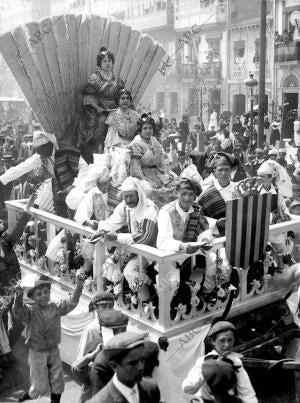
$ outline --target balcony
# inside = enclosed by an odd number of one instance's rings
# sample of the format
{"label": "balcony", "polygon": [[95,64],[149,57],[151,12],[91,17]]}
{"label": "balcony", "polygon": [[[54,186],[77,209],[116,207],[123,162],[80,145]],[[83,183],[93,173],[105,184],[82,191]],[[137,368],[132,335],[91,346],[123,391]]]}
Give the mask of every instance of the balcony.
{"label": "balcony", "polygon": [[195,80],[196,69],[196,65],[193,63],[179,63],[181,62],[177,63],[178,74],[180,75],[181,79],[190,80]]}
{"label": "balcony", "polygon": [[300,61],[300,42],[288,42],[284,43],[279,43],[275,44],[275,62],[277,63],[298,62]]}
{"label": "balcony", "polygon": [[202,63],[202,68],[206,78],[210,80],[214,80],[218,81],[221,80],[222,76],[222,62],[210,62],[206,63]]}
{"label": "balcony", "polygon": [[226,21],[226,6],[218,0],[211,0],[207,6],[198,0],[180,0],[175,7],[174,14],[174,26],[175,30],[188,30],[194,25],[200,26],[205,28],[207,26],[212,26],[221,24],[224,25]]}

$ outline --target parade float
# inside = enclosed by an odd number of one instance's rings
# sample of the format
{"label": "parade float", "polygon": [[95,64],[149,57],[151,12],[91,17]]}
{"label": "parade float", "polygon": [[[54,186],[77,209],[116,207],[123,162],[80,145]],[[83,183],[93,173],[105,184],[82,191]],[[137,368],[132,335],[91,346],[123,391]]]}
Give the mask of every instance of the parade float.
{"label": "parade float", "polygon": [[[117,307],[130,317],[130,326],[137,331],[149,333],[149,337],[155,340],[162,336],[168,338],[169,345],[166,351],[161,350],[159,359],[160,364],[154,376],[162,390],[162,400],[169,402],[185,401],[181,391],[181,383],[198,356],[204,354],[205,346],[204,341],[212,322],[217,318],[229,318],[245,331],[239,347],[247,357],[249,366],[265,368],[278,362],[265,356],[265,350],[299,337],[298,330],[274,326],[281,318],[267,317],[267,307],[278,304],[285,295],[285,290],[276,290],[269,288],[269,280],[278,272],[270,253],[265,251],[269,236],[292,231],[299,232],[300,218],[294,215],[290,221],[269,225],[270,207],[270,198],[259,195],[251,184],[245,183],[244,196],[227,204],[226,237],[215,238],[212,247],[216,257],[216,274],[211,295],[202,295],[200,281],[192,281],[188,284],[191,292],[190,308],[179,303],[175,314],[171,314],[170,305],[179,283],[179,271],[176,267],[176,262],[184,260],[189,255],[164,251],[145,245],[132,245],[125,247],[114,242],[114,253],[109,252],[104,242],[100,241],[92,247],[87,238],[94,233],[90,228],[78,224],[74,221],[37,208],[31,208],[32,219],[17,247],[17,252],[23,274],[30,272],[39,272],[52,279],[52,299],[59,299],[67,295],[74,287],[75,256],[82,256],[91,263],[80,302],[75,310],[62,319],[62,333],[61,353],[63,360],[70,364],[75,360],[80,336],[96,317],[88,311],[88,304],[95,293],[103,290],[104,277],[114,281],[111,291],[115,294]],[[0,36],[0,50],[44,130],[55,134],[59,144],[71,141],[70,128],[81,110],[82,96],[81,91],[95,67],[97,51],[104,46],[115,55],[114,71],[131,91],[134,107],[139,104],[148,87],[152,86],[156,75],[166,55],[166,51],[149,37],[119,22],[96,16],[66,15],[31,23]],[[120,269],[124,256],[129,253],[136,255],[140,266],[145,259],[152,268],[154,296],[149,299],[140,297],[124,300],[120,287],[122,276]],[[13,228],[24,205],[24,201],[7,201],[9,228]],[[254,331],[244,316],[253,313],[258,325]],[[290,361],[281,363],[283,368],[299,370],[299,363]],[[55,238],[58,245],[55,256],[45,252]],[[267,328],[266,333],[260,330],[258,318],[264,312],[262,321]],[[288,262],[281,256],[281,262],[284,270],[288,270]]]}

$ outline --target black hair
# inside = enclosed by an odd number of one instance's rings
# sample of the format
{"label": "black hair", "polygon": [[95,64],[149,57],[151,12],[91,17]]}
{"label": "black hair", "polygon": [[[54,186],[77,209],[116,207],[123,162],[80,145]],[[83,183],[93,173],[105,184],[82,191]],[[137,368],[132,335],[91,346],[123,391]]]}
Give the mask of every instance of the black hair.
{"label": "black hair", "polygon": [[180,190],[182,185],[186,185],[194,192],[196,196],[199,196],[201,194],[202,190],[201,186],[196,182],[190,179],[186,178],[180,178],[177,184],[176,189],[177,191]]}
{"label": "black hair", "polygon": [[151,124],[154,131],[155,129],[155,122],[153,118],[148,114],[144,113],[145,114],[142,114],[138,122],[138,132],[141,133],[142,128],[144,124]]}
{"label": "black hair", "polygon": [[100,69],[101,67],[101,65],[104,58],[107,57],[111,60],[113,65],[114,65],[115,59],[113,53],[112,53],[105,48],[106,47],[101,47],[99,53],[97,55],[97,65]]}
{"label": "black hair", "polygon": [[127,94],[129,97],[131,103],[132,101],[132,96],[130,91],[125,88],[121,88],[120,90],[119,88],[118,97],[118,105],[119,103],[120,98],[123,94]]}

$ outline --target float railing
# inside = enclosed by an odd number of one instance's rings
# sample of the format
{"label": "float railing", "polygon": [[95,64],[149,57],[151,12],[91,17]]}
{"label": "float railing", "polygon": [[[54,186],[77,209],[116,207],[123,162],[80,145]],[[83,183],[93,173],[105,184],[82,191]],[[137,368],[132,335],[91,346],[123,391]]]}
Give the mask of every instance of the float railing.
{"label": "float railing", "polygon": [[[155,288],[155,298],[151,297],[147,300],[138,299],[133,303],[124,301],[122,292],[116,302],[117,306],[135,322],[148,330],[153,331],[162,335],[170,336],[182,333],[206,323],[211,322],[214,318],[222,315],[229,302],[229,298],[233,299],[228,317],[265,305],[270,302],[280,299],[283,295],[283,291],[270,290],[267,281],[270,276],[266,270],[260,278],[255,278],[250,281],[248,277],[249,269],[233,268],[236,280],[234,284],[226,288],[220,288],[214,299],[207,299],[199,293],[200,289],[200,282],[189,283],[191,297],[189,309],[185,305],[179,304],[176,310],[171,312],[170,308],[171,302],[178,288],[180,271],[176,266],[176,262],[183,261],[190,256],[183,253],[176,253],[164,251],[146,245],[134,244],[125,247],[117,243],[112,243],[117,249],[119,258],[130,253],[137,256],[140,268],[145,267],[145,260],[150,264],[155,262],[155,268],[157,272]],[[79,236],[81,243],[94,232],[90,229],[75,222],[35,208],[31,208],[30,212],[33,217],[34,232],[38,238],[38,223],[45,223],[47,246],[57,234],[57,230],[62,229]],[[92,298],[94,292],[103,290],[103,272],[105,263],[108,256],[106,244],[100,241],[95,245],[93,268],[93,280],[86,282],[84,293]],[[29,262],[24,260],[24,256],[19,255],[20,263],[23,268],[44,273],[50,277],[56,282],[61,282],[66,286],[72,288],[72,277],[68,274],[61,275],[53,274],[53,262],[47,265],[47,269],[38,267],[38,259]],[[300,216],[291,216],[293,220],[270,226],[270,234],[275,235],[283,232],[292,231],[298,232],[300,228]],[[13,228],[18,216],[24,207],[24,201],[7,201],[9,229]],[[212,250],[217,251],[224,247],[225,237],[215,238]],[[196,260],[192,256],[192,261]]]}

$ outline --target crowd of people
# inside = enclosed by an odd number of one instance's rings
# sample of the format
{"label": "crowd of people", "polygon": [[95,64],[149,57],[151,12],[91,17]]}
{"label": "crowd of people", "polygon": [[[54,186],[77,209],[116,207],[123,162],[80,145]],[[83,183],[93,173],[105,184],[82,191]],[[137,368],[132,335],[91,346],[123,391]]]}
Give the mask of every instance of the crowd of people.
{"label": "crowd of people", "polygon": [[[45,395],[50,385],[51,402],[59,402],[64,388],[62,366],[58,347],[61,333],[60,318],[75,308],[79,300],[86,274],[80,262],[73,294],[58,305],[50,301],[51,282],[47,276],[20,280],[20,268],[15,248],[30,218],[31,206],[71,219],[94,230],[90,243],[103,240],[108,244],[116,241],[123,245],[142,244],[173,252],[183,252],[191,257],[178,259],[179,278],[177,290],[171,302],[170,317],[175,319],[179,304],[185,305],[187,314],[191,309],[191,282],[199,282],[201,286],[197,296],[212,303],[218,298],[220,288],[227,291],[232,271],[225,255],[221,281],[217,275],[218,263],[216,254],[211,251],[213,239],[225,234],[226,202],[245,195],[271,193],[271,224],[290,220],[293,214],[300,215],[300,150],[291,141],[287,147],[280,143],[280,121],[264,121],[264,147],[258,148],[257,120],[251,128],[248,116],[218,117],[215,110],[206,130],[199,117],[193,127],[187,110],[180,122],[150,113],[139,113],[133,109],[131,94],[113,73],[114,55],[102,48],[97,59],[98,67],[83,90],[83,112],[71,131],[73,142],[59,143],[54,134],[45,132],[38,123],[3,122],[0,139],[1,170],[0,177],[1,210],[0,233],[0,253],[2,306],[1,355],[0,366],[10,365],[11,348],[24,329],[29,347],[30,389],[21,394],[19,402]],[[159,364],[159,348],[166,348],[166,340],[160,340],[158,344],[145,340],[145,336],[127,330],[128,316],[114,309],[114,301],[121,295],[125,303],[137,305],[138,301],[151,301],[159,314],[155,266],[146,261],[141,268],[138,257],[128,252],[119,267],[105,267],[103,281],[105,293],[95,295],[90,308],[97,312],[97,321],[81,337],[78,358],[73,365],[74,378],[83,386],[79,401],[102,402],[124,401],[133,402],[160,402],[160,391],[151,378],[154,370]],[[234,325],[226,321],[213,324],[207,336],[211,352],[197,360],[182,385],[182,390],[200,402],[258,402],[253,387],[239,357],[233,351],[235,332]],[[292,265],[300,260],[300,233],[283,233],[269,238],[269,247],[274,256],[273,267],[280,271],[283,264]],[[5,200],[28,199],[24,212],[13,231],[7,232],[7,214]],[[192,256],[196,253],[196,269],[192,271]],[[7,296],[7,289],[13,284],[13,292]],[[200,142],[204,147],[201,152],[196,148]],[[46,250],[55,249],[51,241]],[[108,251],[113,255],[115,249],[108,247]]]}

